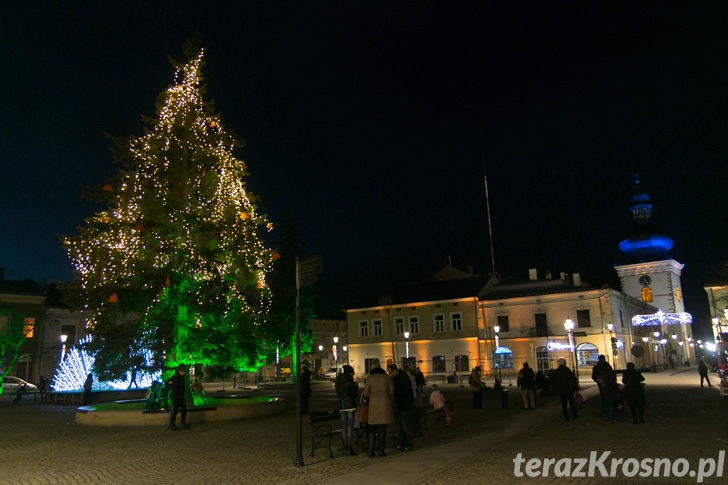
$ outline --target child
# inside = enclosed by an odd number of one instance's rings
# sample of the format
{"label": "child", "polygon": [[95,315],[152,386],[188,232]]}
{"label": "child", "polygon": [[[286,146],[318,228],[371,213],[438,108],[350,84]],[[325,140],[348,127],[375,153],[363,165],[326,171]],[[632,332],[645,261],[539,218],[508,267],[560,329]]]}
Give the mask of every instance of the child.
{"label": "child", "polygon": [[451,427],[452,423],[452,413],[448,407],[445,403],[445,397],[436,384],[432,384],[432,391],[430,396],[429,401],[433,406],[435,410],[441,410],[445,416],[446,420],[446,425]]}

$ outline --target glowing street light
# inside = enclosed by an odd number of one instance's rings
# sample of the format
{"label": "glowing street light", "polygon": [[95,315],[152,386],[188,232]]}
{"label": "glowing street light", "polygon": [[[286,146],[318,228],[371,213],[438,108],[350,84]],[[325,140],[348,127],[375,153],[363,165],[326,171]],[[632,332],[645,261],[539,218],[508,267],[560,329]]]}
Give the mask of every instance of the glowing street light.
{"label": "glowing street light", "polygon": [[[500,326],[496,325],[493,327],[495,334],[495,348],[493,354],[494,364],[496,360],[497,351],[500,347],[499,338]],[[499,381],[502,382],[502,362],[498,362]]]}
{"label": "glowing street light", "polygon": [[567,332],[569,340],[569,345],[571,350],[572,360],[572,365],[574,365],[574,369],[576,369],[575,361],[573,336],[574,322],[570,319],[568,317],[564,323],[564,327]]}
{"label": "glowing street light", "polygon": [[339,338],[338,336],[334,336],[333,339],[333,344],[334,342],[333,349],[333,358],[335,366],[338,360],[337,349],[337,345]]}
{"label": "glowing street light", "polygon": [[410,335],[410,332],[406,331],[405,330],[404,335],[406,346],[406,358],[408,361],[409,357],[409,354],[408,339]]}
{"label": "glowing street light", "polygon": [[68,336],[69,335],[63,334],[61,335],[60,336],[60,340],[62,345],[60,357],[60,361],[62,362],[65,356],[66,350],[66,343]]}

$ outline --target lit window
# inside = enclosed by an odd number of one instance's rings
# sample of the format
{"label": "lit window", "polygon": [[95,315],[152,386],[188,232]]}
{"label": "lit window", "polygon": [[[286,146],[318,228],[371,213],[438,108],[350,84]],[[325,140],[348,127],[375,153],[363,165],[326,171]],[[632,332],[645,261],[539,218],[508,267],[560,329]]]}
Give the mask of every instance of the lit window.
{"label": "lit window", "polygon": [[444,315],[442,314],[437,314],[433,316],[433,325],[434,331],[435,333],[444,332],[445,330],[445,324]]}
{"label": "lit window", "polygon": [[419,320],[417,316],[411,316],[410,315],[409,320],[410,333],[414,334],[418,334],[419,332]]}
{"label": "lit window", "polygon": [[360,337],[368,337],[368,322],[367,320],[364,320],[360,321]]}
{"label": "lit window", "polygon": [[460,312],[456,312],[451,314],[451,319],[452,331],[462,331],[462,323],[461,314]]}
{"label": "lit window", "polygon": [[641,291],[641,295],[644,302],[652,302],[653,300],[653,293],[651,289],[647,287],[643,287]]}
{"label": "lit window", "polygon": [[35,321],[35,318],[30,317],[24,319],[23,333],[27,339],[33,338]]}
{"label": "lit window", "polygon": [[676,297],[677,301],[681,301],[681,296],[679,287],[676,287],[675,293],[676,291]]}
{"label": "lit window", "polygon": [[404,318],[402,317],[396,317],[395,320],[395,334],[400,335],[404,333]]}
{"label": "lit window", "polygon": [[381,336],[382,334],[382,320],[373,320],[373,336]]}

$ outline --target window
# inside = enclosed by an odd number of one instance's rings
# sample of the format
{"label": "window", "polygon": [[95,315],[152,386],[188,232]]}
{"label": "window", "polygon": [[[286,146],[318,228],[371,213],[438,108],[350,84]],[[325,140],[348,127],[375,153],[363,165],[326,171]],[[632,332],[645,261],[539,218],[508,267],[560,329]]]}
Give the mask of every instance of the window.
{"label": "window", "polygon": [[454,361],[455,359],[455,372],[470,372],[469,363],[469,357],[466,355],[456,355]]}
{"label": "window", "polygon": [[445,330],[444,319],[444,315],[442,314],[437,314],[433,316],[433,325],[434,331],[435,333],[444,332]]}
{"label": "window", "polygon": [[598,348],[594,344],[588,343],[584,343],[577,346],[577,354],[578,366],[583,366],[590,367],[595,365],[598,361],[598,354],[599,356]]}
{"label": "window", "polygon": [[548,351],[547,347],[543,346],[536,347],[537,370],[546,374],[549,370]]}
{"label": "window", "polygon": [[591,325],[589,309],[584,309],[580,310],[577,310],[577,327],[581,328],[586,327],[591,327]]}
{"label": "window", "polygon": [[360,337],[368,337],[368,322],[367,320],[363,320],[359,322],[360,326],[360,334],[359,332]]}
{"label": "window", "polygon": [[403,334],[404,330],[404,318],[402,317],[396,317],[394,321],[395,321],[395,335],[399,335]]}
{"label": "window", "polygon": [[509,348],[505,347],[498,347],[494,353],[494,360],[497,368],[504,369],[513,369],[513,357],[512,352]]}
{"label": "window", "polygon": [[416,357],[412,356],[408,357],[402,357],[402,369],[408,369],[414,373],[414,369],[417,367]]}
{"label": "window", "polygon": [[383,320],[379,319],[377,320],[373,320],[372,325],[373,323],[373,336],[377,337],[382,335],[382,321]]}
{"label": "window", "polygon": [[509,330],[509,316],[507,315],[498,315],[497,318],[497,324],[500,328],[499,327],[499,332],[508,332]]}
{"label": "window", "polygon": [[622,309],[619,309],[619,315],[621,329],[625,327],[624,322],[624,317]]}
{"label": "window", "polygon": [[29,339],[33,338],[34,332],[35,318],[31,317],[29,317],[24,319],[23,333],[27,339]]}
{"label": "window", "polygon": [[678,302],[681,301],[681,297],[680,288],[676,286],[675,291],[676,298]]}
{"label": "window", "polygon": [[548,330],[547,317],[546,313],[536,313],[534,315],[536,330],[536,337],[548,337]]}
{"label": "window", "polygon": [[442,372],[442,373],[446,372],[446,360],[444,356],[440,355],[438,356],[434,356],[432,359],[432,366],[433,372]]}
{"label": "window", "polygon": [[451,314],[451,327],[452,331],[462,331],[462,319],[461,314],[460,312],[456,312]]}
{"label": "window", "polygon": [[418,316],[410,316],[409,319],[409,330],[411,334],[418,334],[419,332],[419,320]]}
{"label": "window", "polygon": [[653,294],[651,289],[647,287],[643,287],[641,291],[641,296],[643,301],[646,302],[652,302],[653,300]]}

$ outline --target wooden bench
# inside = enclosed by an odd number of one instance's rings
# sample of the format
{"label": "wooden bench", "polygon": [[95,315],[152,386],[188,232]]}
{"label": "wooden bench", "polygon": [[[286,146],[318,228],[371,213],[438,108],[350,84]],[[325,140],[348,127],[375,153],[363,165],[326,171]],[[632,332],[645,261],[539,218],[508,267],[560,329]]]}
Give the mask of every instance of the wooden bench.
{"label": "wooden bench", "polygon": [[[311,456],[314,456],[315,449],[328,447],[330,457],[333,458],[334,456],[332,448],[332,440],[334,436],[341,435],[341,418],[338,409],[325,411],[315,412],[309,412],[309,419],[311,427],[312,441]],[[334,420],[338,424],[333,424]]]}

